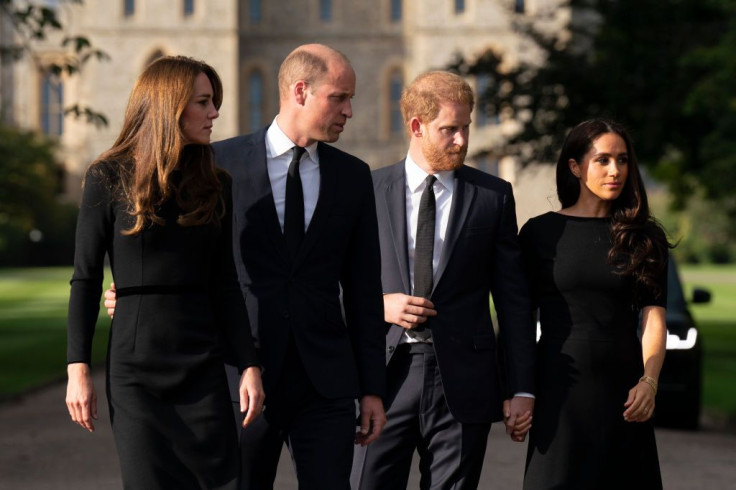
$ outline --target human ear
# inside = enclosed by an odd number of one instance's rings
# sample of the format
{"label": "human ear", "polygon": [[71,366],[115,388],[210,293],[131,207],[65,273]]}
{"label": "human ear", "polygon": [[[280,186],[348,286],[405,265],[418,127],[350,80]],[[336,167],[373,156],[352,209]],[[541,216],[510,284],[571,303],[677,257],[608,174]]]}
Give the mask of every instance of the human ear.
{"label": "human ear", "polygon": [[568,164],[570,171],[576,178],[580,178],[580,171],[577,163],[574,158],[573,160],[572,158],[568,160]]}
{"label": "human ear", "polygon": [[304,105],[307,95],[308,86],[305,80],[297,80],[293,86],[293,93],[295,97],[296,101],[299,105]]}
{"label": "human ear", "polygon": [[410,125],[411,133],[416,137],[422,137],[422,126],[421,122],[417,117],[413,117],[410,121]]}

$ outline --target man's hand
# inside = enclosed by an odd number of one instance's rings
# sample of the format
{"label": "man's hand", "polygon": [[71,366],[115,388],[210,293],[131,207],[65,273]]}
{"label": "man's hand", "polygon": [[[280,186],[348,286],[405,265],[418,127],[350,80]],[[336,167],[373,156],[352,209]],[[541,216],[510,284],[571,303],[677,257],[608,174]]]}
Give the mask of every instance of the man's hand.
{"label": "man's hand", "polygon": [[514,442],[523,442],[527,434],[531,427],[533,407],[534,407],[534,398],[522,396],[515,396],[510,400],[506,400],[503,405],[504,419],[507,433]]}
{"label": "man's hand", "polygon": [[66,398],[66,404],[72,421],[78,424],[90,432],[94,432],[94,428],[93,419],[97,420],[97,397],[95,388],[91,378],[89,365],[85,363],[72,363],[67,366],[68,376],[68,382]]}
{"label": "man's hand", "polygon": [[116,304],[116,291],[115,284],[116,283],[112,282],[109,289],[104,292],[104,299],[105,297],[104,305],[110,318],[113,318]]}
{"label": "man's hand", "polygon": [[255,419],[262,411],[265,395],[262,385],[260,368],[253,366],[244,370],[240,378],[239,387],[240,411],[245,414],[242,426],[245,427]]}
{"label": "man's hand", "polygon": [[357,432],[355,438],[355,444],[359,444],[362,446],[367,446],[377,439],[386,423],[386,417],[381,397],[370,395],[366,395],[360,399],[360,428]]}
{"label": "man's hand", "polygon": [[386,322],[398,325],[406,329],[412,329],[427,321],[427,317],[436,316],[437,313],[432,302],[427,299],[420,297],[411,296],[401,293],[393,293],[383,295],[384,303],[384,317]]}

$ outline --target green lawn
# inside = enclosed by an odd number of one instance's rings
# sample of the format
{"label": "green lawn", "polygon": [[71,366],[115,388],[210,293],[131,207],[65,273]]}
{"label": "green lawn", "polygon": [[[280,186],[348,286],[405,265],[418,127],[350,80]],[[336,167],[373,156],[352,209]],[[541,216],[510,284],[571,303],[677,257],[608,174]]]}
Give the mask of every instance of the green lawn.
{"label": "green lawn", "polygon": [[[71,267],[60,268],[4,269],[0,271],[0,399],[15,395],[31,388],[43,385],[51,381],[65,377],[66,373],[66,313],[69,294],[69,280],[71,276]],[[97,362],[104,360],[110,322],[102,313],[93,347],[93,359]]]}
{"label": "green lawn", "polygon": [[731,265],[727,266],[693,266],[681,267],[681,274],[686,287],[686,294],[696,287],[705,287],[711,291],[713,298],[710,303],[690,306],[699,326],[704,344],[704,389],[703,400],[706,411],[718,417],[726,417],[736,423],[736,357],[736,266]]}
{"label": "green lawn", "polygon": [[[65,325],[71,268],[6,269],[0,270],[0,399],[17,394],[65,376]],[[730,266],[689,266],[680,268],[687,293],[695,286],[707,287],[713,293],[713,300],[710,304],[692,306],[692,311],[700,327],[705,349],[704,403],[706,411],[736,420],[736,316],[736,265]],[[109,329],[109,321],[101,308],[100,319],[94,344],[93,359],[100,363],[104,358]]]}

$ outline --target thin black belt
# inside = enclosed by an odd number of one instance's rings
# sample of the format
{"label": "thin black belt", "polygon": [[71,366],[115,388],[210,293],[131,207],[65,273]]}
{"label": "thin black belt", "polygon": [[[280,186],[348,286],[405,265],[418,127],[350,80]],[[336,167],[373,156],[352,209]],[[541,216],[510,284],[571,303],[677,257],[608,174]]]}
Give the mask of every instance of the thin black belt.
{"label": "thin black belt", "polygon": [[161,294],[176,294],[199,293],[205,293],[208,291],[205,287],[198,285],[145,285],[143,286],[139,286],[125,287],[116,289],[116,297],[119,298],[127,296],[136,295]]}

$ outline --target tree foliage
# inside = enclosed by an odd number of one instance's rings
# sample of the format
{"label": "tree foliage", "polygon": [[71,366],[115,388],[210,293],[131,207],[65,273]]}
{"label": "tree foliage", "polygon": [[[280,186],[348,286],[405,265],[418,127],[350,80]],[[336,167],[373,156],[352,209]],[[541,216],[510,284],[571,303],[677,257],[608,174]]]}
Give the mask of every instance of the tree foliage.
{"label": "tree foliage", "polygon": [[481,98],[479,109],[506,113],[523,122],[522,128],[501,151],[519,156],[522,162],[553,162],[567,131],[578,122],[593,117],[610,117],[626,125],[635,137],[638,158],[670,184],[680,203],[698,186],[702,186],[709,197],[722,198],[728,196],[736,183],[736,172],[730,171],[736,163],[736,50],[736,2],[723,0],[571,0],[570,41],[562,42],[557,32],[551,35],[538,31],[534,24],[519,18],[514,26],[518,32],[534,40],[544,55],[545,63],[541,66],[523,63],[510,70],[501,70],[504,54],[490,52],[471,64],[461,59],[454,67],[467,74],[489,74],[497,80]]}
{"label": "tree foliage", "polygon": [[0,167],[0,266],[16,265],[50,265],[71,263],[73,250],[73,231],[76,214],[76,206],[59,203],[57,197],[60,193],[61,177],[60,169],[55,160],[52,143],[37,133],[0,126],[0,153],[3,157]]}
{"label": "tree foliage", "polygon": [[[30,57],[41,73],[59,76],[66,74],[71,76],[79,73],[90,58],[104,61],[110,58],[105,52],[95,48],[86,36],[80,35],[63,36],[60,42],[65,54],[50,60],[41,57],[35,48],[35,43],[47,40],[52,33],[61,33],[64,29],[55,8],[32,2],[19,2],[11,0],[0,0],[0,11],[10,22],[16,35],[9,45],[0,45],[0,60],[4,63],[17,61],[26,56]],[[84,117],[86,121],[97,126],[107,126],[107,117],[87,106],[76,103],[64,109],[66,113],[78,117]],[[64,0],[71,4],[82,4],[83,0]]]}
{"label": "tree foliage", "polygon": [[736,5],[733,0],[570,0],[572,15],[567,31],[543,32],[528,17],[516,16],[515,31],[533,41],[543,54],[543,64],[521,63],[507,70],[503,53],[490,52],[476,61],[459,60],[452,66],[462,73],[470,75],[489,74],[495,81],[484,94],[479,94],[479,109],[521,121],[521,128],[504,146],[493,150],[497,153],[517,156],[521,162],[554,162],[568,130],[581,121],[594,117],[610,117],[628,127],[634,139],[637,156],[653,175],[667,183],[672,196],[672,209],[681,211],[692,203],[691,196],[712,200],[715,204],[712,208],[723,214],[724,237],[736,238],[736,122]]}

